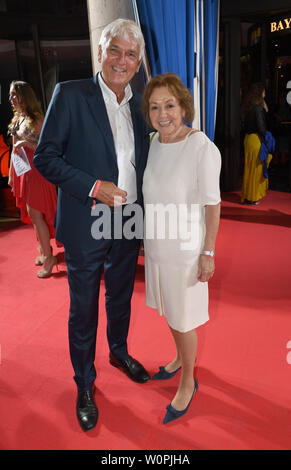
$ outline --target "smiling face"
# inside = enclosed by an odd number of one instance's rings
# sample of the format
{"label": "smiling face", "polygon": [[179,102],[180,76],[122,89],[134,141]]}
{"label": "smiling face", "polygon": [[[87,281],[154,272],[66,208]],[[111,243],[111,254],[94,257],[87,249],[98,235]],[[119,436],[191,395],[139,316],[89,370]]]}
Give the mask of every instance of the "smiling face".
{"label": "smiling face", "polygon": [[154,89],[149,99],[149,115],[152,125],[159,133],[162,142],[169,142],[173,141],[180,131],[180,130],[183,125],[184,111],[179,102],[168,87],[159,87]]}
{"label": "smiling face", "polygon": [[139,59],[140,49],[136,41],[133,39],[126,40],[120,37],[112,38],[106,51],[102,52],[102,48],[99,44],[98,60],[102,65],[102,78],[112,91],[118,96],[123,94],[125,88],[133,77],[139,70],[141,62],[141,59]]}
{"label": "smiling face", "polygon": [[13,109],[13,111],[19,111],[21,110],[20,101],[18,97],[17,96],[15,89],[12,87],[11,86],[9,96],[9,100]]}

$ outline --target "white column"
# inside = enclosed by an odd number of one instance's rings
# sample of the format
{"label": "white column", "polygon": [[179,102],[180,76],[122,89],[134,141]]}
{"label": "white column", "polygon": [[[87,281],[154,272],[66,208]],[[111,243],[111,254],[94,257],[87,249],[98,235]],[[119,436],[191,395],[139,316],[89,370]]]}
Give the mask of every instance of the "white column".
{"label": "white column", "polygon": [[96,74],[100,69],[100,65],[98,62],[98,44],[102,31],[106,25],[118,18],[130,19],[133,20],[134,18],[132,9],[131,0],[87,0],[88,17],[90,36],[93,73]]}

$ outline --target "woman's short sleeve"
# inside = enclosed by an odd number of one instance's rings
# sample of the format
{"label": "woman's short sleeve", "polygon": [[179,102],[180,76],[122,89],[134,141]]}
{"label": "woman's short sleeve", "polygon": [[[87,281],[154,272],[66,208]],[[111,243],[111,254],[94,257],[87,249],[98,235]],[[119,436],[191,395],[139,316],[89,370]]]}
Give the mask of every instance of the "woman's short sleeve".
{"label": "woman's short sleeve", "polygon": [[199,157],[197,173],[199,199],[201,205],[216,205],[221,201],[220,192],[220,181],[221,159],[220,153],[216,145],[205,136],[205,142],[199,149]]}

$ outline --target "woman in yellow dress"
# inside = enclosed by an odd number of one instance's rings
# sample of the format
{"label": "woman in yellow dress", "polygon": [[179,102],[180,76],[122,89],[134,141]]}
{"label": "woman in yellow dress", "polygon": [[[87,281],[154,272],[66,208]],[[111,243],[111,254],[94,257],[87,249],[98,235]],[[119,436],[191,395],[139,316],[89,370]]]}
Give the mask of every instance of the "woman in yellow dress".
{"label": "woman in yellow dress", "polygon": [[[260,200],[265,196],[268,188],[268,179],[264,175],[264,165],[260,158],[261,143],[265,143],[265,139],[267,130],[267,122],[266,115],[268,108],[265,99],[265,86],[261,83],[253,83],[246,95],[243,106],[244,124],[245,137],[244,140],[244,153],[245,159],[241,198],[241,202],[251,205],[258,205]],[[267,167],[268,167],[273,155],[269,154],[267,161]]]}

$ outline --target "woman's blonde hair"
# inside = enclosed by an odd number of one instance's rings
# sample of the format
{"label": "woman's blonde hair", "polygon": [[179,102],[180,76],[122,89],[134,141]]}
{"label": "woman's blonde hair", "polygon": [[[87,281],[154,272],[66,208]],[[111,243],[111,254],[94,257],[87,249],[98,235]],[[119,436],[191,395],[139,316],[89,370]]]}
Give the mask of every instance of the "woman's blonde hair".
{"label": "woman's blonde hair", "polygon": [[40,105],[36,97],[35,93],[30,84],[23,81],[15,80],[10,83],[10,90],[13,89],[14,90],[21,107],[22,109],[14,110],[14,114],[12,119],[8,127],[8,133],[11,134],[11,130],[25,114],[27,128],[28,127],[31,131],[35,131],[36,125],[39,119],[43,118],[43,113]]}
{"label": "woman's blonde hair", "polygon": [[143,94],[142,103],[142,111],[144,115],[146,121],[151,127],[152,125],[150,120],[149,111],[149,101],[154,89],[163,87],[167,87],[177,99],[185,114],[184,119],[185,123],[191,124],[194,118],[194,112],[193,99],[191,93],[184,85],[180,77],[173,73],[164,73],[166,74],[157,75],[150,80],[146,86]]}

